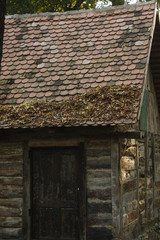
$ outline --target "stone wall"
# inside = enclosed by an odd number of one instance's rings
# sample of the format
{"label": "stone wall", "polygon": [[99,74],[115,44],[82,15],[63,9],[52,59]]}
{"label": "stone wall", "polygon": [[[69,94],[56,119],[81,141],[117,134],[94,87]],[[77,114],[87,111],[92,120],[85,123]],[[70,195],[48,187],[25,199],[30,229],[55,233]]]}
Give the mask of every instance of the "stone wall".
{"label": "stone wall", "polygon": [[137,145],[135,140],[133,139],[123,139],[122,141],[121,139],[120,152],[120,171],[121,193],[121,205],[122,203],[121,209],[122,207],[121,213],[122,229],[122,233],[121,235],[122,239],[132,239],[134,235],[136,236],[138,235],[137,231],[139,230],[139,221],[138,200],[138,174],[137,167],[138,163],[137,152]]}
{"label": "stone wall", "polygon": [[99,140],[95,141],[89,141],[86,145],[86,149],[87,173],[87,240],[93,240],[102,239],[100,240],[112,239],[112,211],[111,188],[111,145],[110,140],[106,141]]}
{"label": "stone wall", "polygon": [[148,135],[146,139],[137,140],[131,139],[125,139],[121,140],[120,149],[120,187],[121,191],[120,194],[121,204],[120,221],[122,222],[121,231],[121,239],[125,240],[130,239],[142,239],[153,240],[160,239],[160,232],[157,225],[158,223],[158,211],[160,219],[160,213],[158,209],[160,209],[160,140],[159,136],[155,137],[152,135]]}
{"label": "stone wall", "polygon": [[23,189],[23,152],[22,145],[18,143],[0,143],[0,239],[19,239],[22,235],[22,217]]}

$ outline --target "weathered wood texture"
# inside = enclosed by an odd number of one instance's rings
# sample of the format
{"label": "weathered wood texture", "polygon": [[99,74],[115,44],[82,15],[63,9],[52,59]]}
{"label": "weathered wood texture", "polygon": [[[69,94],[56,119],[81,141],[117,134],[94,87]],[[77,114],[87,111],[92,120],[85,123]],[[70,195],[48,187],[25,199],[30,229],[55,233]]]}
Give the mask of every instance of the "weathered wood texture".
{"label": "weathered wood texture", "polygon": [[[137,239],[158,215],[158,211],[160,203],[160,136],[148,135],[148,139],[137,140],[128,138],[118,140],[118,137],[113,139],[107,138],[103,140],[100,138],[94,139],[84,138],[84,149],[86,161],[86,192],[87,196],[86,203],[86,209],[87,213],[86,222],[86,229],[87,235],[86,240],[99,240],[119,239],[128,240]],[[25,154],[24,153],[24,145],[25,139],[21,139],[20,143],[7,142],[5,143],[0,142],[0,239],[6,239],[10,240],[17,239],[21,239],[26,236],[22,230],[24,227],[21,220],[26,216],[26,220],[29,228],[28,213],[29,202],[27,209],[22,209],[23,201],[26,185],[24,184],[26,171],[22,168],[26,168],[24,159],[28,154],[29,148],[26,141]],[[157,240],[154,230],[149,239]],[[26,201],[30,198],[30,191],[27,190]],[[36,145],[38,147],[38,138]],[[73,141],[73,146],[75,145],[75,141]],[[27,211],[25,215],[23,211]],[[54,141],[54,146],[57,144]]]}
{"label": "weathered wood texture", "polygon": [[81,196],[83,192],[81,188],[82,184],[82,174],[80,171],[80,164],[79,153],[78,149],[72,148],[67,149],[61,148],[56,148],[48,149],[40,148],[32,150],[32,217],[31,221],[32,231],[32,235],[31,239],[68,239],[72,240],[79,239],[80,225],[80,219],[81,221],[80,212]]}
{"label": "weathered wood texture", "polygon": [[152,74],[150,70],[148,70],[147,81],[147,85],[146,87],[148,91],[148,111],[147,128],[149,133],[153,133],[158,134],[160,131],[159,113],[157,99],[154,85],[153,80]]}
{"label": "weathered wood texture", "polygon": [[118,139],[112,139],[111,144],[111,179],[112,197],[112,231],[114,238],[119,239],[120,239],[121,235],[122,226],[121,215],[122,211],[121,204],[121,196],[120,185],[119,176],[120,164],[119,147],[119,143]]}
{"label": "weathered wood texture", "polygon": [[0,143],[0,239],[19,239],[22,235],[22,218],[23,186],[23,152],[22,145],[17,143]]}
{"label": "weathered wood texture", "polygon": [[155,165],[154,169],[155,175],[154,183],[155,181],[155,190],[154,194],[155,196],[155,200],[154,213],[155,217],[158,217],[158,209],[160,209],[160,136],[156,136],[155,138],[154,151]]}
{"label": "weathered wood texture", "polygon": [[148,221],[153,221],[154,217],[154,176],[154,143],[153,138],[150,134],[148,137],[148,150],[146,158],[147,158],[147,164],[146,169],[147,167],[146,185],[147,193],[146,192],[147,198],[146,200],[147,204],[147,217]]}
{"label": "weathered wood texture", "polygon": [[139,141],[138,144],[138,150],[139,174],[139,187],[138,191],[139,197],[139,216],[140,224],[142,225],[146,223],[146,208],[147,210],[146,199],[147,195],[146,194],[146,182],[147,184],[146,177],[146,156],[145,145],[144,141]]}
{"label": "weathered wood texture", "polygon": [[111,144],[109,139],[104,141],[100,140],[94,141],[89,141],[86,145],[86,150],[87,172],[87,214],[88,212],[87,221],[87,240],[95,240],[99,239],[103,240],[108,239],[112,239],[112,210],[111,187]]}
{"label": "weathered wood texture", "polygon": [[158,136],[148,133],[146,138],[145,145],[141,142],[139,141],[140,154],[139,159],[139,164],[140,172],[139,177],[140,175],[139,196],[139,206],[141,229],[145,230],[144,231],[142,236],[145,236],[147,239],[152,240],[152,239],[156,240],[160,239],[160,233],[157,223],[159,222],[159,218],[158,214],[159,210],[160,197],[159,190],[160,192],[159,184],[160,176],[159,178],[160,172],[160,161],[159,163],[160,155],[160,136]]}

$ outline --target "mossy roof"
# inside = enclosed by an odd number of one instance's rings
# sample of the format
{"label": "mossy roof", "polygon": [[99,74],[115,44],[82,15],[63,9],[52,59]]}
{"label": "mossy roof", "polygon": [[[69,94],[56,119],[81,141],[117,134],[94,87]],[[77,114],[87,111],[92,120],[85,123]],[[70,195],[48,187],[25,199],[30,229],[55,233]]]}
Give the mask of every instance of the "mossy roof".
{"label": "mossy roof", "polygon": [[53,126],[75,126],[100,125],[104,126],[137,122],[148,65],[151,42],[151,35],[153,35],[156,4],[152,2],[148,3],[129,6],[122,6],[101,10],[78,11],[63,13],[51,13],[28,15],[23,15],[7,16],[5,22],[5,27],[3,51],[2,66],[0,77],[0,128],[17,128]]}
{"label": "mossy roof", "polygon": [[140,94],[141,90],[134,86],[108,86],[100,88],[93,89],[89,92],[85,94],[80,94],[66,100],[60,102],[52,101],[49,102],[39,101],[26,102],[19,105],[6,105],[0,106],[0,124],[1,128],[34,128],[38,127],[69,126],[95,126],[118,125],[131,124],[136,123],[137,119],[137,112],[139,104]]}

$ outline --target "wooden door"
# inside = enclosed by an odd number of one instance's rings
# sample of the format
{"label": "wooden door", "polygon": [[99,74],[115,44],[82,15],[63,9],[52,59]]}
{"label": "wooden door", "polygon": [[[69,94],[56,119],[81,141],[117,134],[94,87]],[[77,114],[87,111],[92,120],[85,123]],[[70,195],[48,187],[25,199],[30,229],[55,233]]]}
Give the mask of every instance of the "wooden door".
{"label": "wooden door", "polygon": [[32,149],[32,160],[31,167],[32,165],[31,198],[31,239],[62,240],[77,240],[80,238],[82,226],[80,226],[80,205],[82,189],[82,175],[79,156],[78,149],[74,148],[62,149],[64,148],[46,149],[37,149]]}

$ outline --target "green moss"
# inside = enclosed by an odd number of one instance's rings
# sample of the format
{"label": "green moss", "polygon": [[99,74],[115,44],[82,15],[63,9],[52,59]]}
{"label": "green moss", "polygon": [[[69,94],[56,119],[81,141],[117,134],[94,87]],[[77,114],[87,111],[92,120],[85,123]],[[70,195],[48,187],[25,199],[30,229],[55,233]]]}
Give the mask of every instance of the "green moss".
{"label": "green moss", "polygon": [[137,118],[137,113],[138,109],[141,90],[134,86],[123,86],[117,86],[98,88],[94,89],[88,93],[77,95],[74,97],[64,101],[60,102],[53,101],[47,102],[36,101],[32,102],[26,102],[22,104],[18,105],[14,105],[0,106],[0,123],[1,127],[33,127],[56,126],[67,126],[84,125],[86,124],[93,125],[97,124],[102,125],[106,124],[131,123],[136,122]]}

